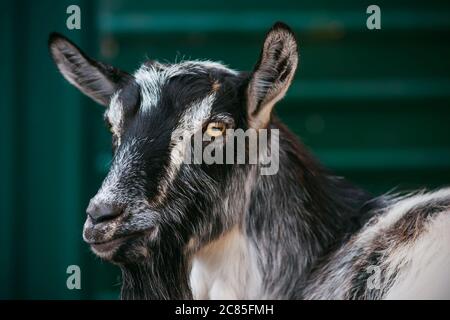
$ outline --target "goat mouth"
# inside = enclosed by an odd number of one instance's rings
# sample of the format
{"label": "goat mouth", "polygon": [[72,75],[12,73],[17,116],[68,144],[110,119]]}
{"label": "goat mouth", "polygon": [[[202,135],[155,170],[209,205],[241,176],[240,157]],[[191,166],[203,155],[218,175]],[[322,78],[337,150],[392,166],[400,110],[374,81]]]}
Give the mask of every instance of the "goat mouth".
{"label": "goat mouth", "polygon": [[111,251],[127,240],[131,238],[136,237],[136,235],[129,235],[114,239],[110,240],[101,242],[96,242],[90,243],[91,248],[95,250],[93,251],[100,252],[107,252]]}
{"label": "goat mouth", "polygon": [[104,241],[100,241],[88,242],[88,243],[94,251],[94,252],[99,254],[104,255],[115,250],[121,245],[126,242],[130,240],[140,238],[153,232],[155,228],[150,228],[143,231],[135,232],[118,237],[108,240]]}

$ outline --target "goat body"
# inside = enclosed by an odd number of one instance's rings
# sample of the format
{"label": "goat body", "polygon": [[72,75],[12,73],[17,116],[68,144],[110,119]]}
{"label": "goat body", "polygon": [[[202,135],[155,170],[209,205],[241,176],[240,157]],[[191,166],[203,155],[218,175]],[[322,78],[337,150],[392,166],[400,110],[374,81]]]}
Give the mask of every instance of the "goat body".
{"label": "goat body", "polygon": [[[118,265],[123,271],[122,299],[359,299],[420,298],[450,298],[449,264],[450,260],[450,189],[409,195],[375,197],[324,170],[297,139],[277,118],[273,110],[289,88],[298,64],[298,49],[294,35],[287,25],[277,22],[267,34],[257,63],[252,72],[236,72],[219,63],[208,61],[185,61],[174,64],[147,61],[133,75],[89,58],[74,44],[59,34],[50,35],[49,49],[58,68],[65,78],[85,94],[106,107],[105,119],[111,131],[114,156],[110,170],[97,194],[90,200],[83,232],[84,239],[98,256]],[[267,133],[268,145],[263,145],[262,134],[255,143],[243,138],[240,151],[228,150],[235,137],[229,135],[230,130]],[[224,163],[209,161],[220,154],[247,160],[256,144],[260,149],[254,158],[265,161]],[[211,151],[206,162],[196,162],[192,145],[201,146],[200,151]],[[275,161],[274,172],[264,171],[266,159]],[[197,135],[206,139],[195,145]],[[269,159],[261,149],[276,157]]]}

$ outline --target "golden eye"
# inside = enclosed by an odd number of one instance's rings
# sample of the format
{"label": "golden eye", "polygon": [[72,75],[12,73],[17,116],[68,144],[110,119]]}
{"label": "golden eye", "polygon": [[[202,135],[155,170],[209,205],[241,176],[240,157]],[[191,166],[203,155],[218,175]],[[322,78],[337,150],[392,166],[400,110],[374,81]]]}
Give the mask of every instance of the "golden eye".
{"label": "golden eye", "polygon": [[210,136],[213,137],[217,137],[222,135],[225,133],[226,127],[224,123],[220,122],[213,122],[209,123],[206,129],[206,133]]}

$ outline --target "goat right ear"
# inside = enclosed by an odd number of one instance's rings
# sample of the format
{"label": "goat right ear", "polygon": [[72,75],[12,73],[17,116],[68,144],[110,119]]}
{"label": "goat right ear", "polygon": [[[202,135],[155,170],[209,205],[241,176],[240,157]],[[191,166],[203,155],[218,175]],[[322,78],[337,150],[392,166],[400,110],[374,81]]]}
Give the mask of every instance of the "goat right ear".
{"label": "goat right ear", "polygon": [[247,89],[248,113],[249,124],[254,128],[263,128],[268,125],[271,117],[272,110],[277,102],[284,97],[293,79],[298,63],[298,46],[294,35],[291,29],[285,23],[276,22],[267,34],[261,51],[260,58],[254,70]]}
{"label": "goat right ear", "polygon": [[100,104],[108,107],[112,95],[116,92],[122,81],[131,77],[129,74],[111,66],[96,61],[88,57],[74,44],[62,35],[56,33],[52,33],[49,38],[48,45],[52,57],[59,70],[66,80],[76,87],[85,94]]}

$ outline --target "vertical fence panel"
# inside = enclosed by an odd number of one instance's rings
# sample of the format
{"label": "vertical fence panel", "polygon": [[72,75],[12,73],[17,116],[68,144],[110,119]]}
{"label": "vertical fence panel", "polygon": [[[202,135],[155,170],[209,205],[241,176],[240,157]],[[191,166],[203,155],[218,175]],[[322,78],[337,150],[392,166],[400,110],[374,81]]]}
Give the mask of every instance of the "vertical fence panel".
{"label": "vertical fence panel", "polygon": [[13,19],[11,1],[6,1],[0,7],[0,30],[2,46],[2,50],[0,50],[0,85],[2,88],[2,94],[0,94],[0,118],[2,122],[0,126],[0,235],[0,299],[10,298],[13,297],[13,283],[12,279],[14,263],[12,260],[14,247],[13,236],[13,218],[12,213],[14,209],[14,198],[12,189],[14,166],[14,153],[16,142],[13,132],[15,110],[11,108],[13,100],[13,85],[12,80],[14,79],[13,60],[13,25]]}
{"label": "vertical fence panel", "polygon": [[84,256],[88,254],[81,237],[82,225],[85,217],[84,208],[86,201],[85,188],[88,183],[82,171],[86,159],[83,153],[85,145],[83,110],[89,107],[86,100],[61,78],[49,56],[47,48],[47,40],[50,32],[57,31],[67,34],[75,41],[86,46],[95,39],[88,34],[95,34],[95,24],[86,25],[84,32],[75,30],[69,31],[66,27],[66,8],[73,3],[83,8],[82,22],[95,15],[95,7],[88,1],[22,1],[3,2],[2,18],[2,48],[3,54],[8,55],[2,61],[1,85],[7,92],[2,96],[1,121],[2,135],[1,168],[2,172],[1,191],[1,238],[0,296],[8,298],[73,298],[88,297],[86,290],[69,290],[66,286],[66,268],[74,263],[86,271]]}

